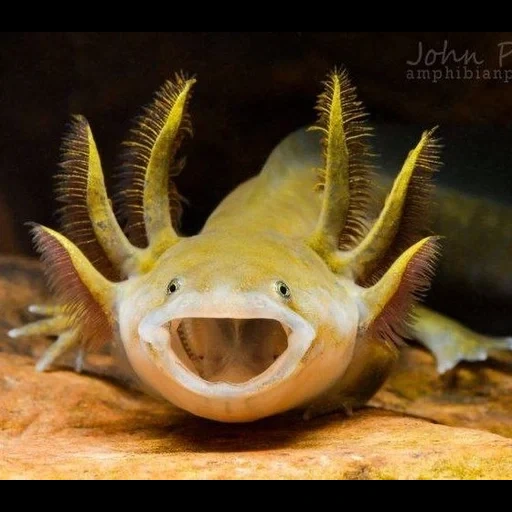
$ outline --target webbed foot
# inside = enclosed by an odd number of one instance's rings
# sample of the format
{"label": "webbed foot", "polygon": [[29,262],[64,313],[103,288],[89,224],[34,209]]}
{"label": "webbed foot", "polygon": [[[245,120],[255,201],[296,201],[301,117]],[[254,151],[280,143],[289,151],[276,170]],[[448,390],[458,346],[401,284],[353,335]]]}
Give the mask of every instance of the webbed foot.
{"label": "webbed foot", "polygon": [[32,313],[47,317],[47,318],[29,323],[22,327],[11,329],[7,334],[12,338],[43,336],[57,336],[56,341],[45,351],[36,364],[36,370],[42,372],[46,371],[59,357],[71,351],[78,349],[78,353],[75,362],[75,371],[81,372],[84,360],[84,352],[81,346],[81,337],[78,329],[72,327],[72,319],[63,306],[54,306],[32,305],[28,309]]}

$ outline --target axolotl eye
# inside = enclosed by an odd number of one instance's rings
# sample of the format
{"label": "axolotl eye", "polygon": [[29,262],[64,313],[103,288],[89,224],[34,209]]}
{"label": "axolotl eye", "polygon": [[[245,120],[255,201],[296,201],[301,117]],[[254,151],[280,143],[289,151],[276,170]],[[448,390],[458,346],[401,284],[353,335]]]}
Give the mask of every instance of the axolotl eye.
{"label": "axolotl eye", "polygon": [[167,287],[167,294],[173,294],[177,292],[181,287],[181,281],[177,278],[173,278],[175,279],[171,280]]}
{"label": "axolotl eye", "polygon": [[291,293],[290,289],[286,283],[282,281],[277,281],[274,285],[276,291],[281,297],[285,299],[289,299],[291,297]]}

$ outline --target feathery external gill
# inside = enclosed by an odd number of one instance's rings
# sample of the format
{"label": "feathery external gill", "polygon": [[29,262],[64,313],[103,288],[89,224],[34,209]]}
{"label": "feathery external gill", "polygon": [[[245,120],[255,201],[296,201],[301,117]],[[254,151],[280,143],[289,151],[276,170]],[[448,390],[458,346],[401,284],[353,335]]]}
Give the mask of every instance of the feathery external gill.
{"label": "feathery external gill", "polygon": [[175,229],[182,211],[181,198],[171,178],[181,170],[184,161],[176,161],[176,153],[185,135],[193,133],[187,109],[191,89],[196,80],[178,75],[174,82],[167,81],[156,94],[153,101],[136,120],[128,139],[124,144],[123,164],[116,202],[120,215],[125,219],[129,236],[133,243],[141,247],[149,243],[152,254],[156,257],[178,240]]}
{"label": "feathery external gill", "polygon": [[362,296],[369,313],[362,328],[362,332],[369,331],[368,335],[399,345],[407,335],[407,329],[410,325],[411,317],[414,313],[413,304],[422,298],[428,289],[432,280],[439,255],[438,237],[431,236],[423,239],[415,244],[398,257],[393,263],[388,271],[371,287],[364,290]]}
{"label": "feathery external gill", "polygon": [[309,243],[318,253],[327,254],[338,249],[346,250],[354,246],[366,233],[364,220],[370,200],[370,187],[373,168],[373,155],[368,140],[372,133],[366,121],[367,116],[345,71],[339,72],[335,70],[329,77],[325,84],[325,90],[319,97],[317,108],[319,115],[318,124],[312,128],[323,132],[322,144],[323,148],[324,168],[321,172],[322,180],[320,184],[323,189],[323,198],[320,216],[316,229]]}
{"label": "feathery external gill", "polygon": [[115,284],[103,277],[92,265],[84,254],[71,242],[65,237],[47,227],[35,225],[32,230],[36,247],[41,257],[50,286],[59,300],[64,306],[63,312],[72,320],[68,322],[80,327],[81,343],[88,348],[95,348],[110,340],[112,333],[111,320],[108,313],[112,307]]}
{"label": "feathery external gill", "polygon": [[[60,231],[79,247],[90,261],[105,277],[115,280],[119,279],[119,270],[114,267],[99,243],[90,218],[87,192],[89,167],[91,163],[91,153],[97,152],[94,142],[90,140],[90,130],[86,119],[82,116],[74,116],[71,121],[67,133],[64,137],[61,147],[61,160],[59,172],[55,175],[56,181],[56,200],[64,204],[58,211],[60,223]],[[99,156],[92,156],[92,161],[99,165]]]}
{"label": "feathery external gill", "polygon": [[367,235],[355,249],[341,257],[350,262],[351,270],[359,283],[365,285],[375,283],[404,251],[423,236],[428,225],[429,212],[434,186],[432,180],[434,173],[441,167],[440,154],[441,147],[438,139],[434,138],[435,129],[423,133],[420,142],[409,154],[387,198],[383,209]]}
{"label": "feathery external gill", "polygon": [[69,223],[65,232],[82,247],[87,247],[86,252],[98,258],[98,268],[105,268],[108,276],[108,267],[102,258],[102,254],[105,254],[113,267],[121,276],[126,275],[131,269],[136,252],[122,231],[113,212],[107,193],[100,159],[93,136],[87,121],[83,116],[76,116],[73,121],[70,131],[65,139],[63,159],[57,188],[59,198],[66,204],[61,210],[63,224]]}
{"label": "feathery external gill", "polygon": [[415,300],[419,298],[430,281],[438,251],[437,239],[427,238],[418,242],[426,225],[427,214],[433,188],[432,176],[440,166],[440,145],[434,137],[435,129],[424,133],[417,147],[410,152],[376,221],[369,227],[371,196],[372,154],[367,141],[372,132],[366,124],[364,111],[345,72],[335,72],[331,74],[319,99],[317,109],[321,112],[317,127],[323,134],[322,144],[325,168],[322,172],[323,197],[318,223],[308,243],[324,260],[335,273],[346,276],[366,288],[362,288],[367,318],[361,331],[371,331],[372,336],[398,343],[403,335]]}

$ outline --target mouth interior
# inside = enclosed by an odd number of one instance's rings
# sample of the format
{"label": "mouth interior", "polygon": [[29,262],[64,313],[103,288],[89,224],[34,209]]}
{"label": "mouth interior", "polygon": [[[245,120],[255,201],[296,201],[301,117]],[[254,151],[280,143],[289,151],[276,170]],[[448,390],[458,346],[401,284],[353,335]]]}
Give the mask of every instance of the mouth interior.
{"label": "mouth interior", "polygon": [[210,382],[224,382],[232,384],[242,384],[260,375],[272,366],[284,353],[288,347],[288,337],[291,332],[290,328],[275,319],[259,318],[236,319],[230,318],[182,318],[172,320],[167,326],[171,335],[171,349],[185,366],[192,372],[204,380]]}

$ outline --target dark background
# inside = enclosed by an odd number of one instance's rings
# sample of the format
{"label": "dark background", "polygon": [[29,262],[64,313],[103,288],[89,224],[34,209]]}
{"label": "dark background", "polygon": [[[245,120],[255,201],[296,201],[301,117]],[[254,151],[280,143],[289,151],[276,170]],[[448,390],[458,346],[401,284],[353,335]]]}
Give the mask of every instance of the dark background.
{"label": "dark background", "polygon": [[102,158],[105,172],[109,177],[117,164],[116,153],[133,117],[165,80],[181,69],[198,77],[191,109],[196,136],[187,144],[188,164],[178,181],[181,192],[191,201],[185,212],[183,227],[186,233],[196,231],[214,206],[235,185],[256,172],[274,145],[291,131],[314,120],[313,107],[322,79],[334,65],[346,64],[375,122],[414,123],[424,128],[437,124],[464,126],[492,125],[496,130],[510,122],[512,111],[512,85],[498,81],[470,80],[446,81],[434,84],[428,81],[406,80],[407,60],[415,60],[419,40],[428,48],[440,49],[445,41],[460,54],[467,50],[474,51],[491,67],[497,67],[497,43],[512,39],[512,33],[382,33],[258,32],[104,33],[63,32],[59,33],[2,33],[0,49],[0,156],[0,252],[31,252],[27,230],[23,223],[30,220],[55,226],[52,178],[58,161],[60,138],[71,113],[82,113],[90,120]]}

